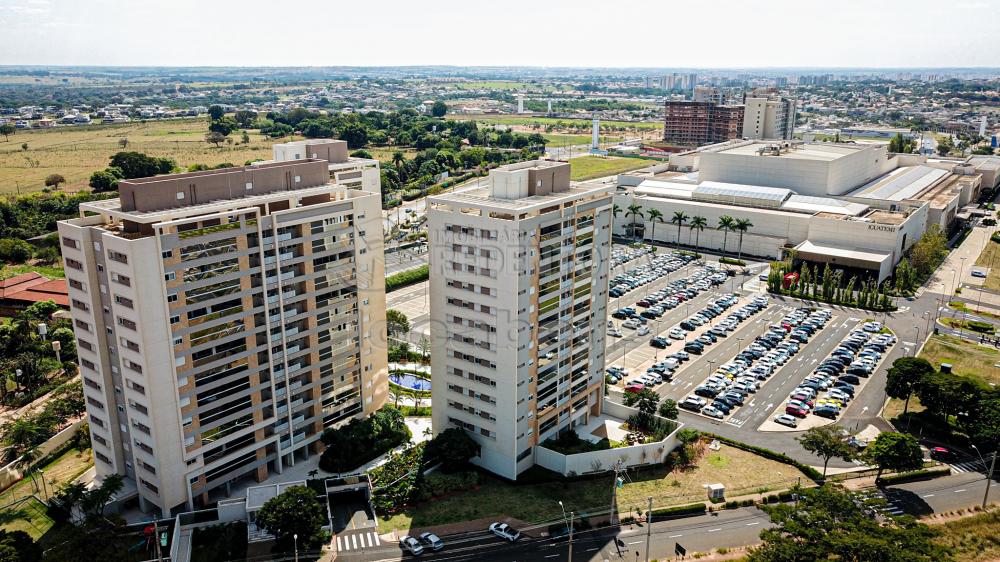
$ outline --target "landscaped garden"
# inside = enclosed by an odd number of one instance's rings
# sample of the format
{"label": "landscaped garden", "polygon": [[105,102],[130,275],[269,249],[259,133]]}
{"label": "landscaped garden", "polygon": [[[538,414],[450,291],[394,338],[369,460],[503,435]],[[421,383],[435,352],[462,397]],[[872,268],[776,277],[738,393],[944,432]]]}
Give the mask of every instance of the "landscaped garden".
{"label": "landscaped garden", "polygon": [[57,455],[34,472],[0,494],[0,506],[8,506],[2,514],[5,523],[0,528],[10,531],[23,530],[37,540],[53,525],[53,521],[46,513],[46,508],[39,500],[31,497],[45,498],[51,496],[64,485],[75,480],[94,464],[90,449],[71,448]]}

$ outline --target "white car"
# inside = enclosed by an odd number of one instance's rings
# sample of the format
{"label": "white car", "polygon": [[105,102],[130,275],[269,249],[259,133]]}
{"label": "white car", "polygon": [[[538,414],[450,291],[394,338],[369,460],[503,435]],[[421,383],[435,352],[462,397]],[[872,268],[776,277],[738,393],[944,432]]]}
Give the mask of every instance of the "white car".
{"label": "white car", "polygon": [[646,326],[642,326],[638,329],[637,334],[639,336],[644,336],[649,334],[650,333],[650,329]]}
{"label": "white car", "polygon": [[679,328],[672,328],[668,333],[668,337],[675,340],[681,340],[685,339],[686,335],[685,331]]}
{"label": "white car", "polygon": [[613,328],[608,330],[607,335],[611,337],[615,337],[619,338],[624,336],[624,335],[620,330],[616,328]]}
{"label": "white car", "polygon": [[878,322],[866,322],[863,326],[863,330],[866,332],[870,332],[872,333],[881,331],[882,327],[882,323]]}
{"label": "white car", "polygon": [[505,523],[494,522],[489,527],[489,532],[490,532],[498,537],[513,543],[520,538],[520,533]]}
{"label": "white car", "polygon": [[418,556],[423,553],[424,548],[416,538],[409,536],[404,536],[399,541],[400,548],[405,551],[407,551],[416,556]]}
{"label": "white car", "polygon": [[621,327],[628,329],[636,329],[641,325],[638,321],[634,319],[629,319],[622,323]]}
{"label": "white car", "polygon": [[775,422],[781,425],[784,425],[792,428],[796,428],[798,420],[793,416],[789,414],[782,414],[773,419]]}

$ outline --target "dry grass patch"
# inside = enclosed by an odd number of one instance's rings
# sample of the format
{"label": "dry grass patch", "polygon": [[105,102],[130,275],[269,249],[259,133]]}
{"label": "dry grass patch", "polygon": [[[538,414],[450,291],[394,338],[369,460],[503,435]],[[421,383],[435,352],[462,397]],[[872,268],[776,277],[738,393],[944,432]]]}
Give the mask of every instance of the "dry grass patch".
{"label": "dry grass patch", "polygon": [[950,547],[953,551],[957,562],[988,562],[1000,560],[1000,508],[993,511],[950,521],[934,527],[942,534],[935,540],[940,544]]}
{"label": "dry grass patch", "polygon": [[1000,383],[1000,367],[995,366],[1000,360],[1000,350],[964,340],[954,336],[946,335],[933,335],[926,343],[919,356],[926,359],[937,369],[941,363],[950,363],[955,374],[972,378],[987,383]]}

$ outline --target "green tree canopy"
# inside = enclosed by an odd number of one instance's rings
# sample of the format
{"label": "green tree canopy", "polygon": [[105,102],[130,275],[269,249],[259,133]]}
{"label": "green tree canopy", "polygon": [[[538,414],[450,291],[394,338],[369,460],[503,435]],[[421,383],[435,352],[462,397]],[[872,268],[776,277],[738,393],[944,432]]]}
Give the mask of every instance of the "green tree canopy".
{"label": "green tree canopy", "polygon": [[146,177],[168,173],[174,168],[175,164],[173,160],[166,158],[159,158],[148,156],[142,153],[131,151],[123,151],[117,153],[111,157],[110,165],[121,170],[123,179],[129,179]]}
{"label": "green tree canopy", "polygon": [[468,462],[480,453],[480,446],[469,436],[467,431],[456,427],[451,427],[441,432],[430,441],[425,450],[425,455],[430,458],[439,460],[442,464],[442,469],[446,472],[455,472],[468,468]]}
{"label": "green tree canopy", "polygon": [[317,546],[321,541],[320,528],[327,523],[326,513],[321,503],[316,499],[314,491],[305,486],[294,486],[287,489],[279,495],[267,501],[257,513],[256,522],[270,533],[276,536],[279,550],[291,550],[294,545],[293,537],[297,534],[300,547],[308,548]]}
{"label": "green tree canopy", "polygon": [[894,361],[892,367],[888,370],[886,384],[886,394],[893,398],[905,400],[904,413],[908,410],[908,403],[911,396],[925,376],[933,374],[936,370],[926,359],[914,357],[901,357]]}
{"label": "green tree canopy", "polygon": [[407,334],[411,328],[410,323],[405,314],[395,309],[387,309],[386,312],[387,332],[390,337],[396,337]]}
{"label": "green tree canopy", "polygon": [[442,101],[439,100],[434,102],[431,109],[431,114],[435,117],[444,117],[447,112],[447,105]]}
{"label": "green tree canopy", "polygon": [[854,457],[855,449],[847,442],[846,432],[842,426],[835,424],[823,426],[812,427],[797,439],[805,450],[823,459],[823,478],[825,479],[829,461],[834,457],[849,461]]}
{"label": "green tree canopy", "polygon": [[890,432],[883,432],[867,447],[861,457],[867,464],[877,467],[876,482],[880,479],[883,470],[901,471],[918,470],[923,464],[923,455],[919,444],[912,435]]}

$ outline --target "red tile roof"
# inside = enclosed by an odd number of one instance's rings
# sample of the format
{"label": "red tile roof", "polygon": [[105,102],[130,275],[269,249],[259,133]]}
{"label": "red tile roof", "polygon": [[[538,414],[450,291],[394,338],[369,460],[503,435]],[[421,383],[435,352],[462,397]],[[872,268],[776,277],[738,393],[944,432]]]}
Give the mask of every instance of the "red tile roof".
{"label": "red tile roof", "polygon": [[69,301],[67,284],[65,279],[58,279],[50,280],[35,272],[29,272],[0,281],[0,299],[26,302],[31,303],[52,300],[57,304],[64,307],[69,307]]}

